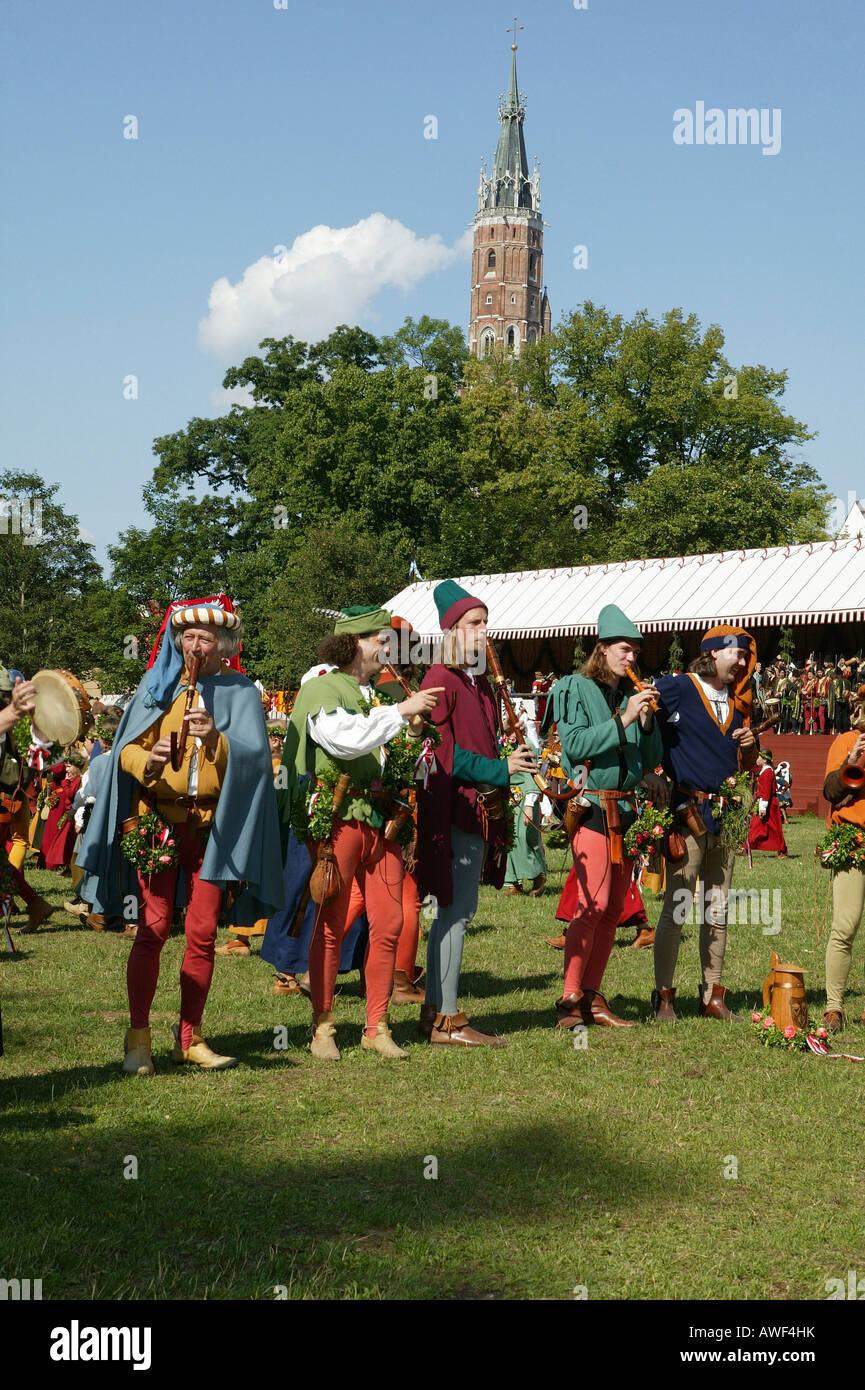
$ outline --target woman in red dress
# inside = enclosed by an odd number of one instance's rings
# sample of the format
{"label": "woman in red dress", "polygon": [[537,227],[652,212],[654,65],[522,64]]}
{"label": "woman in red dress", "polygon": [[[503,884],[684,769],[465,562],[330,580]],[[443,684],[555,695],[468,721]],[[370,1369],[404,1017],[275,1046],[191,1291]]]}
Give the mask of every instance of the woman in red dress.
{"label": "woman in red dress", "polygon": [[43,834],[40,857],[46,869],[62,870],[69,867],[77,833],[72,812],[72,803],[81,783],[81,773],[87,762],[75,749],[66,749],[65,764],[54,771],[49,783],[57,795],[57,801],[50,811]]}
{"label": "woman in red dress", "polygon": [[751,816],[748,841],[750,849],[777,853],[778,857],[787,857],[788,853],[784,837],[782,817],[777,795],[776,780],[770,754],[762,749],[755,766],[759,773],[756,790],[756,813]]}

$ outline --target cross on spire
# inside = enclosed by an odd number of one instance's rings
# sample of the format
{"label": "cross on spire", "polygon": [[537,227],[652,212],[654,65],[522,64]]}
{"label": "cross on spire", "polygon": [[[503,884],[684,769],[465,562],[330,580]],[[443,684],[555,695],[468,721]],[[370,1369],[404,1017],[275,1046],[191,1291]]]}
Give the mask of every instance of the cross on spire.
{"label": "cross on spire", "polygon": [[[516,15],[513,21],[513,38],[514,40],[511,46],[513,51],[516,51],[517,47],[516,39],[517,37],[517,30],[523,30],[524,26],[518,24]],[[507,31],[508,33],[512,32],[510,26]]]}

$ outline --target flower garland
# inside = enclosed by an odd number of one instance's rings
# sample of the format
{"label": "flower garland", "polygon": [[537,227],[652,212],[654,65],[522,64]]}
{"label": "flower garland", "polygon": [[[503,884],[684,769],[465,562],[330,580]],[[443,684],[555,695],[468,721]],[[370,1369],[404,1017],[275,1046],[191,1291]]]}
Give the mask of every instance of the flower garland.
{"label": "flower garland", "polygon": [[764,1046],[779,1048],[790,1051],[810,1051],[808,1040],[809,1035],[825,1040],[828,1035],[826,1028],[813,1023],[809,1018],[808,1030],[799,1030],[791,1024],[782,1029],[776,1022],[768,1009],[751,1012],[751,1029]]}
{"label": "flower garland", "polygon": [[834,871],[841,871],[856,867],[865,869],[865,833],[857,826],[849,822],[832,825],[817,846],[816,851],[823,866]]}
{"label": "flower garland", "polygon": [[46,807],[50,811],[57,807],[59,803],[59,794],[53,783],[49,783],[42,788],[37,795],[37,807],[40,812]]}
{"label": "flower garland", "polygon": [[752,778],[749,771],[742,770],[722,783],[714,807],[719,815],[721,824],[720,836],[722,852],[726,855],[737,850],[748,838],[753,800]]}
{"label": "flower garland", "polygon": [[[433,725],[428,727],[421,743],[408,737],[407,729],[400,730],[383,748],[383,762],[380,776],[374,777],[366,788],[355,782],[356,789],[365,793],[385,811],[395,803],[401,807],[411,806],[416,773],[420,765],[429,761],[429,752],[440,744],[441,737]],[[302,842],[309,840],[321,841],[330,840],[333,823],[333,795],[341,773],[335,763],[329,762],[318,778],[307,781],[303,789],[304,795],[296,797],[292,809],[291,825],[296,838]],[[372,700],[360,700],[358,713],[368,714],[373,708],[397,703],[382,693],[378,693]],[[407,816],[401,828],[396,841],[404,846],[410,843],[415,831],[414,816]]]}
{"label": "flower garland", "polygon": [[668,809],[655,807],[650,800],[642,808],[638,817],[626,832],[624,839],[624,851],[632,860],[642,856],[648,857],[661,853],[666,835],[673,824],[673,815]]}
{"label": "flower garland", "polygon": [[137,869],[144,876],[162,872],[178,863],[179,855],[171,827],[165,823],[156,812],[147,812],[139,818],[138,824],[121,838],[120,851]]}

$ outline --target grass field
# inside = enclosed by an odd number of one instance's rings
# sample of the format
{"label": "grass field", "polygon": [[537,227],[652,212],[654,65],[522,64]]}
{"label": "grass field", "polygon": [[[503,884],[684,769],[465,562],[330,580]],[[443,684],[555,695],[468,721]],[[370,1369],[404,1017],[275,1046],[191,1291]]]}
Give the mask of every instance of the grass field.
{"label": "grass field", "polygon": [[[272,971],[256,958],[218,958],[203,1031],[214,1046],[241,1058],[238,1070],[210,1075],[171,1066],[169,1025],[177,1008],[182,937],[174,934],[165,948],[153,1019],[155,1078],[125,1078],[121,1072],[127,942],[81,929],[59,913],[35,936],[15,938],[21,954],[0,956],[0,984],[7,1055],[0,1062],[0,1116],[5,1194],[0,1276],[43,1279],[43,1298],[269,1299],[277,1297],[360,1299],[571,1299],[581,1285],[590,1299],[826,1299],[825,1281],[865,1267],[865,1208],[861,1172],[861,1126],[865,1065],[763,1049],[749,1031],[697,1017],[697,928],[685,926],[677,980],[682,1018],[673,1028],[648,1021],[652,952],[624,949],[633,934],[620,932],[605,979],[614,1009],[645,1024],[634,1030],[591,1029],[585,1051],[553,1026],[563,957],[549,948],[563,854],[551,853],[549,889],[541,900],[504,898],[486,889],[466,944],[462,1001],[473,1020],[509,1036],[505,1050],[434,1048],[416,1042],[416,1007],[394,1008],[394,1037],[411,1051],[408,1062],[390,1063],[358,1049],[363,1014],[356,975],[342,977],[337,1009],[341,1063],[316,1064],[307,1052],[309,1005],[303,998],[272,996]],[[823,1010],[823,953],[814,936],[813,848],[821,823],[805,818],[788,825],[789,863],[758,855],[753,871],[739,859],[733,886],[781,888],[783,931],[770,939],[757,924],[730,928],[726,979],[740,1013],[756,1004],[772,947],[804,966],[812,1009]],[[859,938],[851,976],[850,1017],[862,1012],[864,939]],[[34,872],[30,880],[58,904],[68,895],[69,881]],[[853,1022],[836,1046],[865,1055],[865,1027]],[[288,1050],[273,1050],[278,1025],[287,1026]],[[829,876],[821,870],[817,886],[822,915]]]}

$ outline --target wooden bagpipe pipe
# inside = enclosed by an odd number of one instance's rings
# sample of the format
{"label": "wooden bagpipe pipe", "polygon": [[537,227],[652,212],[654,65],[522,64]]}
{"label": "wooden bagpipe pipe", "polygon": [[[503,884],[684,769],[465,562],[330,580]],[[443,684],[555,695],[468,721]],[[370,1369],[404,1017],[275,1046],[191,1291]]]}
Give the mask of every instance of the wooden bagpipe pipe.
{"label": "wooden bagpipe pipe", "polygon": [[176,772],[183,766],[188,735],[188,723],[186,716],[191,711],[194,700],[197,694],[197,686],[202,658],[197,655],[193,655],[190,662],[184,709],[184,717],[179,736],[173,730],[170,735],[170,761],[172,769]]}

